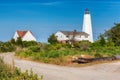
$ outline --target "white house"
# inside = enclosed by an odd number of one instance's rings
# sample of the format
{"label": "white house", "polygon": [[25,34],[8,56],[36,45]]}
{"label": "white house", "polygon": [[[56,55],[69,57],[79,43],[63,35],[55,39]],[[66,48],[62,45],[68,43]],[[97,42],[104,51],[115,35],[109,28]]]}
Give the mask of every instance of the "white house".
{"label": "white house", "polygon": [[65,43],[73,40],[76,41],[88,40],[89,42],[89,36],[90,38],[89,34],[88,34],[84,32],[77,32],[76,30],[74,31],[59,31],[55,33],[55,37],[56,36],[58,41],[61,42]]}
{"label": "white house", "polygon": [[18,36],[19,37],[23,40],[21,41],[36,41],[36,39],[33,35],[31,31],[27,30],[29,31],[18,31],[20,30],[16,31],[13,37],[13,39],[17,40]]}
{"label": "white house", "polygon": [[90,10],[86,9],[84,15],[83,23],[82,32],[72,31],[57,31],[59,32],[55,33],[55,37],[56,36],[58,41],[63,42],[70,41],[74,39],[74,41],[78,41],[87,40],[91,42],[93,42],[93,36],[92,32],[93,34],[92,29],[91,16],[89,11]]}

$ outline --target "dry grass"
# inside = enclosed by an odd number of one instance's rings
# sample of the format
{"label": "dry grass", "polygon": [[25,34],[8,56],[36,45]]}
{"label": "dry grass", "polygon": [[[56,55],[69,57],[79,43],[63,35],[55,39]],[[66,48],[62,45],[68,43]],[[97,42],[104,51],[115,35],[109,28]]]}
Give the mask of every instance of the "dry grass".
{"label": "dry grass", "polygon": [[[61,62],[57,59],[55,60],[51,60],[56,62],[51,62],[46,64],[49,64],[62,66],[75,67],[84,67],[96,65],[106,63],[112,63],[120,61],[120,60],[108,61],[98,61],[87,63],[74,63],[71,61],[72,57],[73,56],[65,56],[63,62]],[[16,56],[16,58],[22,59],[30,61],[33,61],[39,63],[44,63],[42,61],[38,60],[35,61],[30,58],[31,57],[23,58]]]}
{"label": "dry grass", "polygon": [[66,66],[73,67],[84,67],[96,65],[100,64],[109,63],[119,62],[120,60],[115,60],[113,61],[97,61],[88,63],[84,63],[78,64],[80,63],[73,63],[69,65]]}

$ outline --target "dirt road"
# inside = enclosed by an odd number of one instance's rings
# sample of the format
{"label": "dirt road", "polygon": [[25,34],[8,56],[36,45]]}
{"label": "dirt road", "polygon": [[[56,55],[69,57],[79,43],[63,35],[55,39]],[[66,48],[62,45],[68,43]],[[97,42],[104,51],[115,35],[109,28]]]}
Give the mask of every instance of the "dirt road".
{"label": "dirt road", "polygon": [[[32,61],[28,61],[15,58],[14,57],[15,65],[15,66],[21,68],[21,70],[28,70],[32,69],[35,74],[36,72],[39,76],[44,75],[44,80],[120,80],[120,62],[110,63],[106,63],[92,66],[79,68],[68,67],[64,67],[53,65],[46,64],[33,62]],[[3,56],[4,57],[4,61],[7,63],[11,64],[12,60],[12,58],[14,55],[14,53],[7,53],[3,54],[0,54],[0,56]]]}

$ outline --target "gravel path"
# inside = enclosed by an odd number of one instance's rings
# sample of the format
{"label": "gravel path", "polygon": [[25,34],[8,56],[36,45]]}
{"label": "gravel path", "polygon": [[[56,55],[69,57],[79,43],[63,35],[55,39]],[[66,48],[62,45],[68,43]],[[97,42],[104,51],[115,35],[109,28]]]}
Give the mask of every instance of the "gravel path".
{"label": "gravel path", "polygon": [[[21,68],[22,71],[27,70],[28,70],[32,69],[35,74],[36,72],[39,76],[44,75],[44,80],[120,80],[120,62],[110,63],[106,63],[92,66],[79,68],[67,67],[58,66],[54,65],[39,63],[34,62],[30,61],[23,60],[15,58],[14,61],[15,59],[15,66]],[[3,54],[0,54],[0,56],[3,56],[4,57],[4,61],[7,63],[11,64],[12,60],[12,58],[14,55],[14,53],[7,53]]]}

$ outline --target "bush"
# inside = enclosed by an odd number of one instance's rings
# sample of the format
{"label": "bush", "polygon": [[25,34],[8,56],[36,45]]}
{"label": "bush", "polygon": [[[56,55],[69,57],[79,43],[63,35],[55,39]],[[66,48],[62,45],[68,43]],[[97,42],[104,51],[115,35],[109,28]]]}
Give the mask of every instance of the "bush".
{"label": "bush", "polygon": [[[108,46],[104,46],[104,47],[99,44],[100,43],[96,41],[95,43],[91,43],[87,41],[80,41],[82,42],[78,42],[74,43],[74,46],[73,46],[69,44],[39,44],[35,46],[29,46],[29,47],[24,49],[24,50],[17,53],[15,54],[22,57],[29,57],[30,59],[46,63],[50,63],[59,64],[66,62],[64,60],[66,56],[76,56],[74,55],[78,56],[82,54],[90,55],[94,56],[93,55],[98,58],[99,57],[107,57],[115,55],[120,52],[120,47],[118,46],[111,46],[113,47]],[[42,46],[42,50],[41,48]]]}
{"label": "bush", "polygon": [[17,53],[14,55],[19,56],[22,58],[25,58],[31,56],[33,52],[29,50],[25,50],[27,51],[21,51],[15,52]]}
{"label": "bush", "polygon": [[34,41],[23,41],[23,47],[24,47],[37,46],[38,44],[38,43]]}
{"label": "bush", "polygon": [[80,49],[84,51],[89,50],[91,43],[88,41],[79,41],[81,42],[76,42],[75,41],[74,46],[76,49]]}
{"label": "bush", "polygon": [[2,42],[4,43],[0,43],[0,52],[11,52],[16,50],[16,47],[12,44],[9,42]]}
{"label": "bush", "polygon": [[31,56],[32,60],[36,61],[37,59],[37,61],[40,60],[40,54],[38,53],[32,53]]}
{"label": "bush", "polygon": [[94,55],[97,59],[98,58],[103,57],[101,54],[97,53]]}
{"label": "bush", "polygon": [[23,43],[21,37],[18,37],[16,41],[16,45],[23,47]]}
{"label": "bush", "polygon": [[30,50],[33,52],[40,52],[40,47],[38,46],[31,46],[27,49]]}

